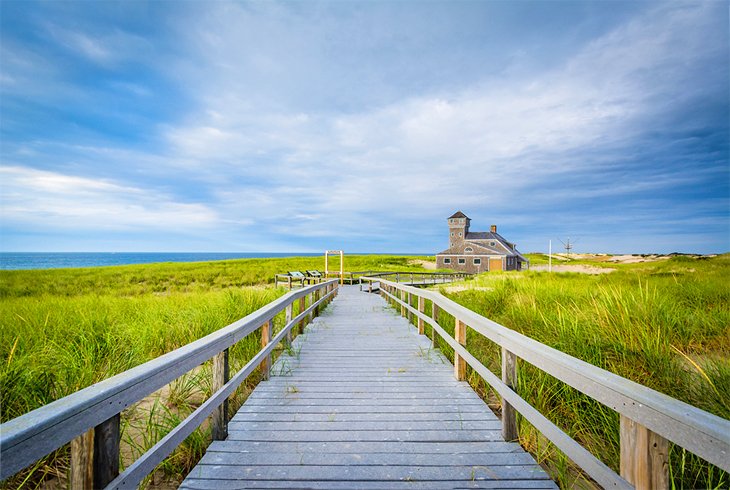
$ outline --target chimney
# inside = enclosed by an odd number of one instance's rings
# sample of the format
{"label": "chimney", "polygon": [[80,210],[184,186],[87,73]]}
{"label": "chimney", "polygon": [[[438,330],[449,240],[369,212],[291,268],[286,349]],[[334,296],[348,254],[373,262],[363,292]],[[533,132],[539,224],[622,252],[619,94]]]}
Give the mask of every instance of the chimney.
{"label": "chimney", "polygon": [[497,233],[497,226],[495,225],[491,225],[490,230],[491,233]]}

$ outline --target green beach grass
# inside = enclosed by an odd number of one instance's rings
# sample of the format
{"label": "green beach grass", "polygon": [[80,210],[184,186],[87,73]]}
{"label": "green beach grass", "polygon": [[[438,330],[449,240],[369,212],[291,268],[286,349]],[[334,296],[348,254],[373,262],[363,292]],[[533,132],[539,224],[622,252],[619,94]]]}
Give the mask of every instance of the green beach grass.
{"label": "green beach grass", "polygon": [[[323,269],[322,257],[289,258],[249,259],[193,263],[166,263],[89,268],[16,271],[0,271],[0,350],[2,357],[0,372],[1,419],[6,421],[199,339],[265,305],[287,292],[272,285],[274,274],[292,270]],[[210,395],[210,367],[210,362],[123,413],[123,463],[128,464],[154,444]],[[202,455],[211,437],[206,426],[194,434],[163,464],[156,476],[173,478],[186,473]],[[6,488],[34,488],[52,476],[64,479],[68,464],[68,451],[63,449],[40,461],[37,465],[5,483]],[[346,270],[389,270],[422,271],[412,257],[372,255],[368,256],[346,256]],[[230,352],[231,371],[243,366],[260,348],[260,335],[258,331],[237,344]],[[241,404],[261,377],[255,372],[236,394],[232,409]],[[275,319],[274,333],[283,326],[283,314]],[[339,268],[339,258],[330,258],[330,268]]]}
{"label": "green beach grass", "polygon": [[[459,303],[505,326],[573,356],[727,419],[730,415],[730,253],[712,258],[674,257],[668,260],[628,264],[604,263],[605,258],[575,260],[570,262],[614,268],[614,273],[595,275],[574,273],[514,272],[483,274],[457,287],[440,286],[442,293]],[[528,364],[520,362],[518,393],[616,471],[619,463],[619,421],[616,413]],[[730,483],[728,474],[675,446],[670,455],[670,471],[674,488],[727,488]],[[582,476],[560,452],[525,421],[521,425],[521,443],[549,467],[552,475],[563,489],[587,485]],[[467,342],[470,352],[495,373],[500,373],[500,348],[475,332],[468,331]],[[469,382],[493,407],[499,408],[499,399],[476,373],[470,371]],[[439,320],[453,335],[453,319],[443,314]],[[438,346],[453,360],[453,351],[441,341]],[[542,257],[534,257],[533,264],[543,262]]]}
{"label": "green beach grass", "polygon": [[[3,422],[202,337],[263,306],[287,291],[271,286],[274,274],[290,270],[323,269],[322,257],[274,259],[248,259],[203,263],[172,263],[77,269],[30,271],[0,271],[0,346],[1,352],[0,387]],[[440,286],[441,292],[476,312],[564,352],[728,419],[730,414],[730,254],[711,258],[674,257],[668,260],[631,264],[606,264],[604,258],[570,260],[560,262],[611,267],[616,271],[599,275],[529,271],[483,274],[454,287]],[[522,396],[615,470],[618,466],[618,417],[616,413],[524,363],[520,363],[518,390]],[[123,413],[123,463],[128,464],[156,442],[210,394],[210,367],[209,362]],[[526,422],[521,423],[521,443],[545,465],[562,488],[591,486],[575,467]],[[680,449],[672,448],[670,469],[674,488],[728,488],[728,475]],[[207,426],[201,427],[149,479],[176,479],[195,465],[211,439]],[[62,449],[3,485],[7,488],[35,488],[51,477],[64,477],[68,463],[68,452]],[[417,261],[428,257],[346,256],[345,270],[423,270]],[[499,348],[470,330],[467,341],[470,351],[495,373],[500,372]],[[259,335],[252,335],[231,351],[232,371],[246,363],[259,349]],[[498,411],[499,399],[474,372],[469,375],[470,384]],[[261,376],[256,372],[235,396],[232,410],[242,403]],[[453,321],[443,314],[440,322],[453,333]],[[533,264],[540,264],[545,257],[533,255]],[[449,357],[453,354],[443,342],[439,345]],[[275,331],[283,326],[282,318],[276,318]]]}

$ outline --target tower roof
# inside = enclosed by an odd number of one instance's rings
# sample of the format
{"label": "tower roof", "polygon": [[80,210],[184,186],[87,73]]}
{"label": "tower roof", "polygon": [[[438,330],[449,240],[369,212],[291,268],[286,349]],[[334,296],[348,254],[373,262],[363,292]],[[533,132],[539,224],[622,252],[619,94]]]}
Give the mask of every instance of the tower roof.
{"label": "tower roof", "polygon": [[457,212],[448,218],[448,219],[459,218],[468,218],[463,212],[459,211],[457,211]]}

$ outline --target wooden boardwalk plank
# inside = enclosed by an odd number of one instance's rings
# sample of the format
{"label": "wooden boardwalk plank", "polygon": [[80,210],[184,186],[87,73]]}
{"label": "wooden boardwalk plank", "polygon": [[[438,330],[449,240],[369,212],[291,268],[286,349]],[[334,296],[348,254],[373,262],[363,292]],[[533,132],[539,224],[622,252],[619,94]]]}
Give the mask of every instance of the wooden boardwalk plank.
{"label": "wooden boardwalk plank", "polygon": [[334,302],[292,343],[292,348],[273,365],[271,379],[260,384],[230,421],[228,440],[214,442],[180,487],[189,489],[292,488],[330,489],[396,489],[493,488],[534,489],[557,488],[542,469],[518,444],[503,442],[500,421],[466,383],[453,379],[453,368],[441,353],[431,348],[430,339],[417,335],[417,329],[390,309],[380,297],[359,291],[357,287],[343,287]]}

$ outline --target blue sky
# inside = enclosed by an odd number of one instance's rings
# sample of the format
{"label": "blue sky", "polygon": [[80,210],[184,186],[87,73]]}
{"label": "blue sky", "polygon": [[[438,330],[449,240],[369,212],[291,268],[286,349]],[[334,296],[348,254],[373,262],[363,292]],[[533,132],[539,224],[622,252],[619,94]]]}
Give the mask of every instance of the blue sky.
{"label": "blue sky", "polygon": [[576,239],[578,252],[730,252],[730,47],[727,1],[693,2],[483,1],[429,2],[2,2],[0,6],[0,173],[3,251],[168,251],[313,252],[340,248],[350,252],[437,252],[447,247],[446,218],[458,209],[470,216],[475,232],[497,224],[501,233],[524,251],[547,250],[547,240]]}

